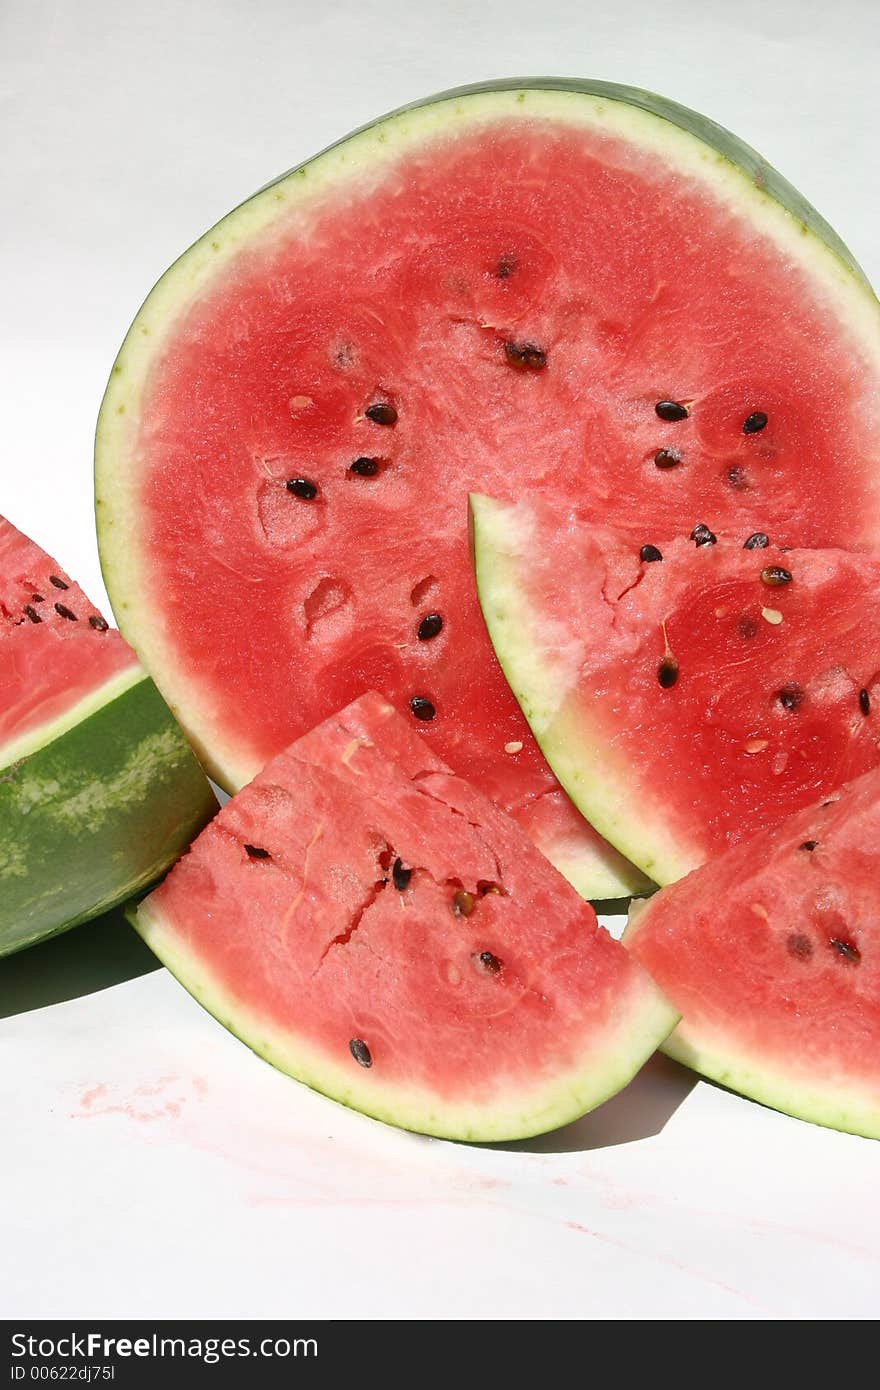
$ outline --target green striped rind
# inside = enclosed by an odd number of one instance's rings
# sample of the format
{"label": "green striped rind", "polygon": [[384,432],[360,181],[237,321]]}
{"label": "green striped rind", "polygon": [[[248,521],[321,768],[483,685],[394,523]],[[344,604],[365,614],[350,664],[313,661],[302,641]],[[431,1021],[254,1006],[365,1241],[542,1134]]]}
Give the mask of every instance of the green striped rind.
{"label": "green striped rind", "polygon": [[181,855],[216,810],[216,802],[203,773],[152,681],[145,676],[120,694],[111,686],[111,697],[80,723],[0,772],[0,955],[5,955],[85,921],[149,886]]}
{"label": "green striped rind", "polygon": [[[787,1072],[783,1065],[748,1052],[733,1034],[709,1033],[683,1020],[660,1048],[670,1057],[711,1080],[760,1103],[796,1118],[826,1127],[869,1138],[880,1139],[880,1083],[871,1095],[854,1085],[851,1077],[840,1075],[834,1077],[806,1076],[793,1065]],[[632,944],[650,920],[649,905],[632,915],[623,936],[625,942]]]}
{"label": "green striped rind", "polygon": [[456,1103],[412,1086],[383,1082],[376,1065],[366,1071],[347,1057],[338,1062],[296,1031],[296,997],[290,999],[291,1026],[282,1029],[220,984],[207,962],[187,950],[174,926],[148,898],[139,908],[128,908],[128,915],[139,934],[182,985],[220,1023],[271,1065],[341,1104],[398,1127],[438,1137],[471,1142],[495,1142],[525,1138],[554,1130],[582,1116],[622,1089],[669,1034],[679,1016],[643,970],[635,970],[630,988],[617,996],[614,1013],[598,1046],[595,1037],[584,1060],[549,1078],[538,1078],[532,1091],[521,1084],[487,1104]]}
{"label": "green striped rind", "polygon": [[670,830],[662,792],[652,805],[628,791],[632,771],[617,753],[587,704],[570,710],[565,703],[577,673],[570,669],[553,627],[544,622],[526,588],[532,540],[521,512],[517,506],[474,494],[469,498],[472,549],[478,598],[493,648],[508,682],[550,767],[577,808],[604,838],[659,885],[679,879],[700,861]]}
{"label": "green striped rind", "polygon": [[[746,144],[710,120],[671,101],[639,89],[597,81],[550,78],[515,78],[455,89],[404,107],[358,130],[264,188],[225,217],[183,254],[160,279],[140,309],[118,354],[102,404],[95,441],[96,509],[102,569],[120,627],[158,682],[212,775],[228,789],[243,785],[257,770],[244,762],[234,737],[214,719],[194,673],[181,664],[168,643],[149,591],[147,556],[142,545],[138,483],[138,443],[143,395],[154,362],[160,358],[180,316],[228,271],[243,246],[308,223],[311,208],[345,192],[357,180],[381,179],[401,159],[436,139],[451,139],[484,123],[547,120],[631,141],[674,171],[704,187],[752,235],[774,243],[794,274],[802,274],[839,329],[842,348],[875,360],[880,375],[880,307],[859,267],[843,242],[803,197]],[[875,507],[880,513],[880,482]]]}

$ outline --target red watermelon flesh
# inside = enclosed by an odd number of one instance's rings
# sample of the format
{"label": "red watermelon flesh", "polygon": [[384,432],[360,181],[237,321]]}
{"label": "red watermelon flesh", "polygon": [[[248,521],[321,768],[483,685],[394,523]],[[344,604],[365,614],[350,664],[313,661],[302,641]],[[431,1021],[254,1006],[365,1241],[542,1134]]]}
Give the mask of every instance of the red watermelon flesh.
{"label": "red watermelon flesh", "polygon": [[501,503],[473,498],[477,585],[495,650],[551,766],[583,813],[657,881],[666,883],[880,763],[880,554],[745,546],[741,541],[678,538],[670,542],[647,528],[637,540],[608,528],[584,526],[576,517],[542,502]]}
{"label": "red watermelon flesh", "polygon": [[634,911],[624,941],[681,1010],[684,1018],[663,1048],[672,1056],[712,1078],[785,1112],[840,1129],[880,1138],[880,771],[875,770],[715,859]]}
{"label": "red watermelon flesh", "polygon": [[230,802],[137,913],[137,927],[166,964],[209,1010],[269,1061],[341,1101],[405,1127],[463,1138],[497,1139],[549,1129],[590,1108],[626,1083],[676,1020],[650,979],[597,923],[594,912],[537,852],[513,820],[446,768],[386,701],[371,693],[278,756]]}
{"label": "red watermelon flesh", "polygon": [[465,93],[382,122],[282,180],[234,213],[177,263],[148,299],[121,352],[102,412],[98,444],[98,515],[106,577],[120,620],[221,782],[238,787],[292,739],[371,686],[382,691],[442,758],[529,825],[547,853],[579,837],[584,857],[596,851],[553,779],[504,683],[483,631],[467,557],[465,493],[471,488],[509,499],[536,492],[577,506],[584,515],[673,536],[705,518],[719,534],[769,530],[780,543],[866,545],[877,535],[880,498],[873,456],[880,423],[880,332],[873,296],[817,236],[770,197],[771,171],[747,179],[714,147],[723,134],[703,122],[705,142],[682,131],[682,110],[655,100],[669,120],[635,109],[644,93],[522,90]]}
{"label": "red watermelon flesh", "polygon": [[77,717],[98,692],[103,701],[107,698],[107,687],[114,679],[135,681],[142,675],[134,652],[108,624],[70,577],[42,549],[0,516],[0,768],[29,750],[34,738],[44,742],[47,729],[58,729]]}

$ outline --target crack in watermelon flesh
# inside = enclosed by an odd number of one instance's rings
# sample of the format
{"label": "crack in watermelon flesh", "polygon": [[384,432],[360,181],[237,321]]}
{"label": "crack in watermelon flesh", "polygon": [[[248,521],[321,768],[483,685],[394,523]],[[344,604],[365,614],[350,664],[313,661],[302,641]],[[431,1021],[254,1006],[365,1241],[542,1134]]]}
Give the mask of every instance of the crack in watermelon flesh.
{"label": "crack in watermelon flesh", "polygon": [[[107,582],[123,624],[223,784],[238,787],[293,738],[372,686],[411,718],[412,700],[428,702],[435,714],[414,727],[434,751],[519,818],[549,855],[572,865],[598,848],[558,787],[505,684],[482,627],[467,552],[466,491],[555,497],[585,515],[668,537],[706,521],[718,535],[770,531],[777,543],[866,545],[876,537],[880,502],[873,457],[880,419],[880,338],[872,296],[820,242],[706,145],[623,103],[549,92],[471,97],[376,127],[282,180],[222,223],[177,264],[146,303],[119,357],[99,428],[99,521]],[[683,405],[684,419],[661,420],[655,406],[666,399]],[[432,613],[443,619],[437,635],[419,641],[419,626]],[[632,887],[619,860],[602,881]],[[675,467],[658,467],[657,451],[673,451]],[[743,428],[760,411],[768,423],[755,433]]]}
{"label": "crack in watermelon flesh", "polygon": [[[517,824],[439,762],[398,713],[371,693],[278,756],[226,806],[137,913],[136,925],[156,953],[209,1010],[266,1059],[320,1090],[371,1115],[426,1132],[473,1139],[510,1138],[552,1128],[589,1109],[626,1083],[678,1018],[648,977],[598,924],[594,913],[534,848]],[[397,857],[412,871],[399,892],[392,876]],[[459,893],[468,893],[467,911],[454,911]]]}
{"label": "crack in watermelon flesh", "polygon": [[[880,553],[745,547],[724,538],[709,546],[650,534],[663,559],[642,562],[637,541],[613,529],[589,526],[545,502],[508,504],[473,498],[477,585],[494,647],[551,766],[586,816],[659,882],[668,882],[880,763],[880,611]],[[673,660],[678,676],[668,689],[661,682],[661,665]]]}
{"label": "crack in watermelon flesh", "polygon": [[880,1138],[880,771],[875,770],[709,863],[634,911],[623,939],[682,1012],[683,1020],[663,1047],[669,1055],[729,1087],[793,1115],[836,1128]]}

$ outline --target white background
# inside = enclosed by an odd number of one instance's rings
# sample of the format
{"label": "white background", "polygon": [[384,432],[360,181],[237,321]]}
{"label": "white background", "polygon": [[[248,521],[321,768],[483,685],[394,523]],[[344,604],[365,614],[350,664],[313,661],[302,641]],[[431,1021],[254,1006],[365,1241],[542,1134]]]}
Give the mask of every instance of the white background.
{"label": "white background", "polygon": [[[199,1010],[117,920],[107,920],[0,964],[0,1156],[0,1315],[41,1317],[274,1316],[525,1318],[861,1318],[879,1313],[880,1219],[877,1145],[800,1124],[720,1091],[658,1057],[624,1095],[559,1135],[519,1146],[479,1149],[410,1137],[348,1113],[270,1071]],[[485,0],[469,3],[153,1],[136,9],[111,1],[1,0],[0,15],[2,338],[0,345],[0,510],[38,539],[104,603],[93,533],[90,472],[93,423],[113,355],[138,304],[165,266],[212,222],[252,191],[355,126],[396,105],[458,83],[527,72],[596,77],[649,87],[708,113],[760,148],[835,224],[875,283],[880,283],[877,72],[880,68],[880,19],[874,0],[742,0],[728,7],[709,0]]]}

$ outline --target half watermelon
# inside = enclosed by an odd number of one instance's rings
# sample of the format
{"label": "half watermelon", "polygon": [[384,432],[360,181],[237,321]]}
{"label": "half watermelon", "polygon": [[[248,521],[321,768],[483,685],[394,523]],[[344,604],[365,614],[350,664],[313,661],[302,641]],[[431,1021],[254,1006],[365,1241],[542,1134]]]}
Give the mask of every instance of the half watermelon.
{"label": "half watermelon", "polygon": [[787,1113],[839,1129],[880,1139],[880,771],[873,771],[711,862],[634,910],[624,940],[682,1012],[683,1020],[664,1046],[669,1055],[719,1082]]}
{"label": "half watermelon", "polygon": [[549,1130],[587,1111],[624,1086],[678,1020],[648,976],[600,926],[591,909],[533,847],[518,825],[444,766],[404,718],[371,693],[281,753],[221,811],[163,883],[138,909],[134,924],[161,959],[210,1012],[272,1064],[342,1102],[391,1123],[433,1134],[478,1141],[512,1138]]}
{"label": "half watermelon", "polygon": [[165,703],[126,643],[53,559],[0,517],[0,956],[84,921],[150,885],[179,856],[217,808],[208,783]]}
{"label": "half watermelon", "polygon": [[880,608],[880,554],[779,548],[764,533],[725,541],[703,527],[669,542],[650,529],[633,534],[589,525],[539,499],[512,504],[474,497],[472,507],[477,586],[491,639],[511,686],[550,764],[576,804],[609,839],[661,884],[670,881],[880,763]]}
{"label": "half watermelon", "polygon": [[382,691],[441,758],[510,810],[586,896],[631,891],[635,875],[584,826],[555,782],[505,684],[483,631],[467,555],[465,494],[472,489],[509,499],[535,492],[580,506],[586,514],[673,536],[704,520],[719,534],[769,530],[780,543],[869,545],[880,532],[880,478],[873,461],[880,424],[880,320],[877,303],[844,245],[807,203],[750,149],[710,121],[649,93],[608,84],[547,79],[496,83],[444,94],[375,122],[279,180],[229,215],[174,264],[146,300],[119,353],[102,407],[97,440],[97,511],[103,569],[119,620],[220,783],[237,788],[293,739],[370,686]]}

